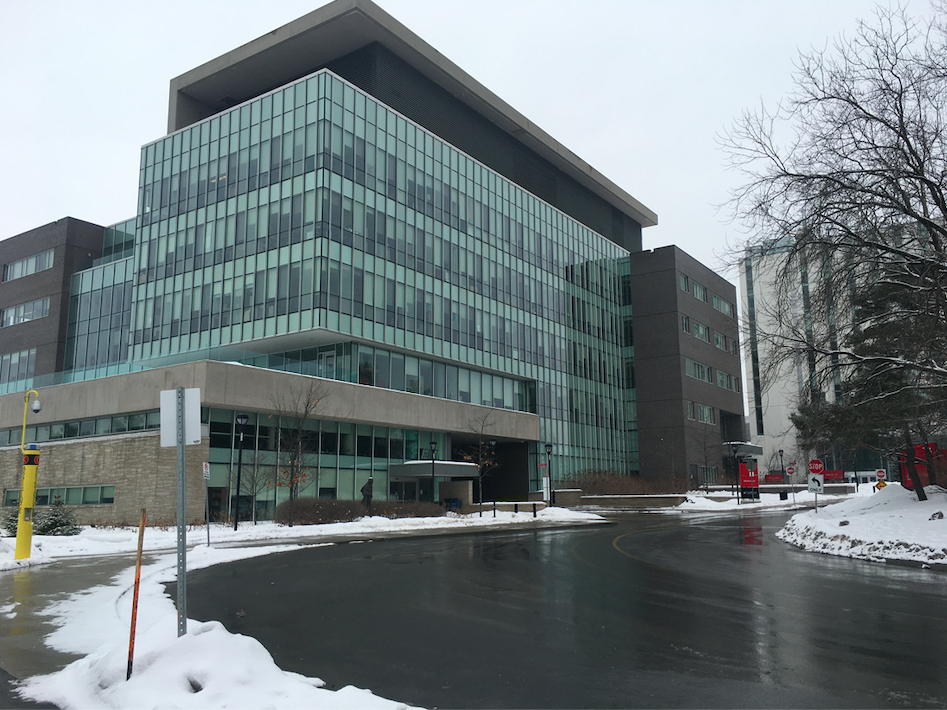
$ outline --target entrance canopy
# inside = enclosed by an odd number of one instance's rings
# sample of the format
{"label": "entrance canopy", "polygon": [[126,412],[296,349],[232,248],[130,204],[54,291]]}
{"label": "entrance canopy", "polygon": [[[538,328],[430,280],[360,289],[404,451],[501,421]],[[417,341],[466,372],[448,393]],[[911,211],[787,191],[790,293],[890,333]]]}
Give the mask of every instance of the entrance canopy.
{"label": "entrance canopy", "polygon": [[[478,466],[474,463],[436,460],[433,463],[433,475],[442,478],[475,478],[479,475]],[[432,460],[414,460],[388,466],[389,478],[430,478],[432,474]]]}

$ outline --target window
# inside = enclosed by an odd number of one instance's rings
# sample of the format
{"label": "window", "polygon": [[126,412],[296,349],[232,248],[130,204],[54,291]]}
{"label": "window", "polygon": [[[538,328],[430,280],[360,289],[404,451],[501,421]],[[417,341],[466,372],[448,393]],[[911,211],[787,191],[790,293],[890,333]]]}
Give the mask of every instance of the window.
{"label": "window", "polygon": [[[80,486],[56,488],[36,488],[36,506],[52,505],[58,500],[62,500],[65,504],[76,505],[114,504],[115,486],[111,485],[97,486]],[[19,506],[19,489],[6,489],[4,493],[3,506]]]}
{"label": "window", "polygon": [[710,331],[708,327],[704,325],[697,322],[694,322],[693,326],[694,330],[694,336],[699,339],[709,343],[710,341]]}
{"label": "window", "polygon": [[10,353],[0,356],[0,384],[28,379],[34,377],[36,350],[34,349],[14,353]]}
{"label": "window", "polygon": [[707,424],[715,424],[715,415],[714,408],[709,406],[704,405],[690,401],[687,401],[687,419],[694,420]]}
{"label": "window", "polygon": [[728,340],[724,335],[718,332],[714,332],[714,343],[717,348],[724,350],[728,350],[727,342]]}
{"label": "window", "polygon": [[689,292],[689,281],[688,276],[683,274],[679,274],[679,279],[680,289],[685,292]]}
{"label": "window", "polygon": [[688,316],[682,314],[681,319],[683,332],[690,333],[690,320]]}
{"label": "window", "polygon": [[713,294],[713,307],[717,310],[732,318],[734,315],[734,307],[731,303],[719,296]]}
{"label": "window", "polygon": [[707,424],[715,424],[715,416],[713,407],[705,406],[707,405],[696,404],[697,421]]}
{"label": "window", "polygon": [[692,360],[685,358],[685,371],[686,375],[705,382],[712,383],[712,369],[708,366]]}
{"label": "window", "polygon": [[3,279],[5,282],[10,281],[52,268],[53,264],[53,250],[49,250],[26,258],[16,262],[4,265]]}
{"label": "window", "polygon": [[6,327],[48,316],[50,299],[47,297],[32,302],[21,304],[0,310],[0,327]]}
{"label": "window", "polygon": [[717,384],[721,387],[736,392],[740,392],[739,382],[739,378],[732,376],[727,373],[717,370]]}
{"label": "window", "polygon": [[694,297],[703,302],[708,302],[708,293],[707,289],[703,286],[693,281],[693,293]]}

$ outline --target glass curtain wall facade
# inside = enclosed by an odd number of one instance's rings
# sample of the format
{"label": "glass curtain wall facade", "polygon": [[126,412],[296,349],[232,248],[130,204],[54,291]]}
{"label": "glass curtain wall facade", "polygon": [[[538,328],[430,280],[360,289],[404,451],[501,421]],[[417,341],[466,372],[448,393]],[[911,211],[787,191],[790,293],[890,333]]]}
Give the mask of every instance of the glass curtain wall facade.
{"label": "glass curtain wall facade", "polygon": [[[384,387],[402,374],[391,362],[402,357],[418,365],[417,379],[428,378],[432,395],[450,367],[476,373],[482,390],[488,382],[492,393],[481,402],[534,410],[542,417],[542,441],[554,444],[553,465],[558,477],[585,469],[627,471],[629,456],[626,425],[619,268],[625,250],[517,186],[328,71],[324,70],[170,135],[143,148],[129,338],[131,363],[257,341],[319,328],[323,343],[350,344],[351,362],[343,378]],[[322,348],[291,353],[303,361],[322,357]],[[271,355],[287,352],[275,340]]]}

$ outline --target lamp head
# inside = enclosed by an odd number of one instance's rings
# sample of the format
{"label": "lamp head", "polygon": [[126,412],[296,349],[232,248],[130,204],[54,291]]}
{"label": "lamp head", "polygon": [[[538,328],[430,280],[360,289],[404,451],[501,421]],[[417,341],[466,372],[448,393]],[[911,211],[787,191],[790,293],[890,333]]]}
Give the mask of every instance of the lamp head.
{"label": "lamp head", "polygon": [[782,459],[784,452],[784,450],[780,449],[778,452],[779,455]]}
{"label": "lamp head", "polygon": [[547,443],[545,446],[545,451],[549,456],[552,452],[553,447],[552,445]]}
{"label": "lamp head", "polygon": [[435,441],[431,441],[430,444],[430,449],[433,454],[435,452],[437,447],[437,443]]}
{"label": "lamp head", "polygon": [[237,424],[241,427],[245,426],[247,423],[249,418],[247,414],[240,414],[236,416],[236,420]]}
{"label": "lamp head", "polygon": [[34,413],[38,413],[42,410],[41,404],[39,398],[35,399],[34,398],[31,408]]}

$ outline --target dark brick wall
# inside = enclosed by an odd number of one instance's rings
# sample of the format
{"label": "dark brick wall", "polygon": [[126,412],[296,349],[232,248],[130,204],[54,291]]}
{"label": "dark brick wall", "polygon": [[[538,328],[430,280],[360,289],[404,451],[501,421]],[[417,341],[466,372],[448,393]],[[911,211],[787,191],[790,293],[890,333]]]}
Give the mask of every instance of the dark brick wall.
{"label": "dark brick wall", "polygon": [[0,354],[37,348],[35,376],[51,374],[63,370],[68,319],[68,309],[71,278],[74,273],[92,266],[93,260],[101,256],[104,227],[68,217],[0,241],[0,278],[2,278],[2,266],[50,249],[54,250],[53,268],[8,282],[0,282],[0,309],[50,296],[50,309],[47,317],[0,329]]}

